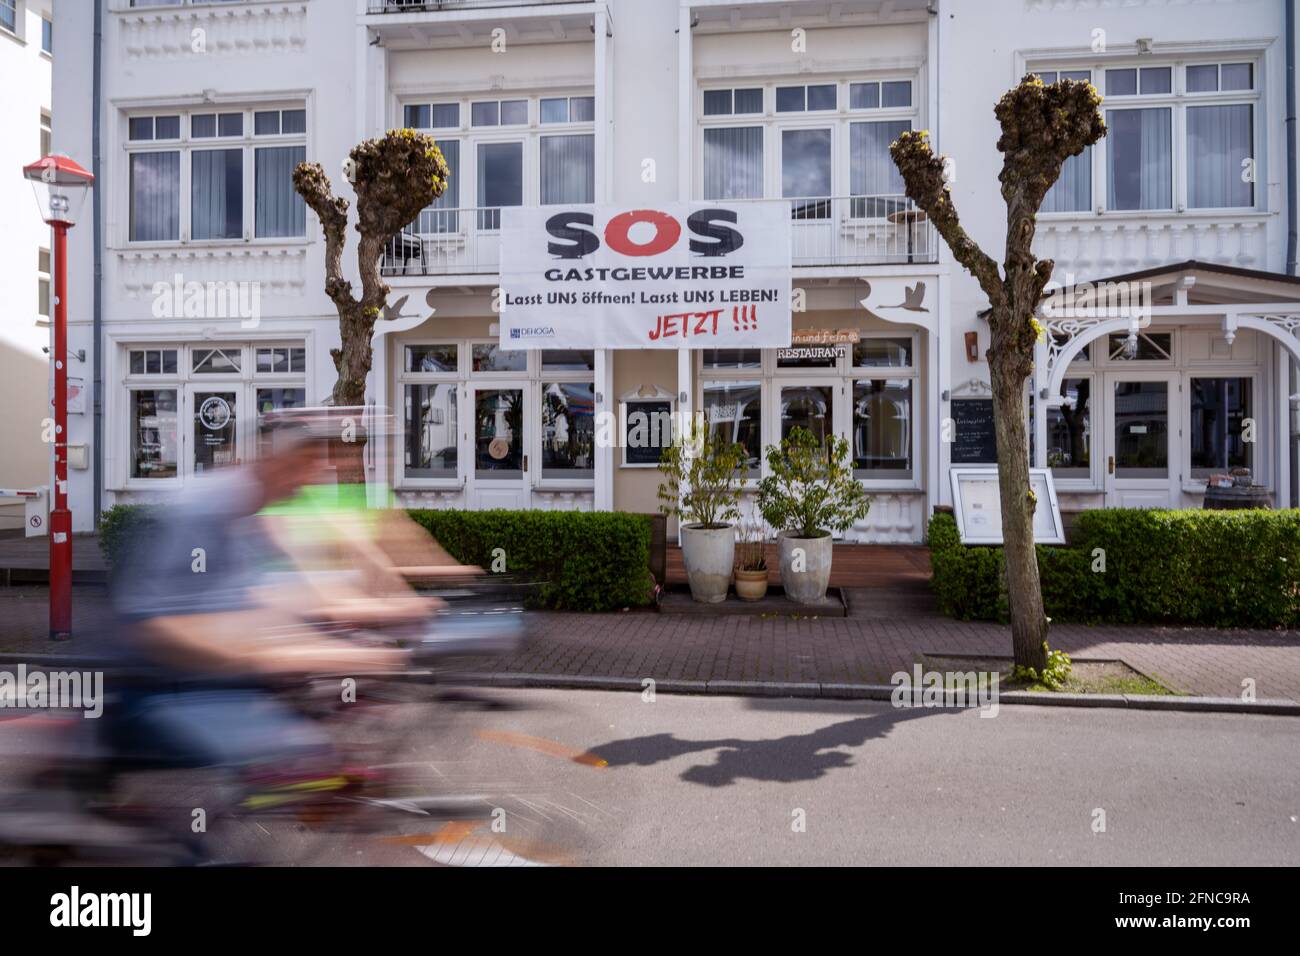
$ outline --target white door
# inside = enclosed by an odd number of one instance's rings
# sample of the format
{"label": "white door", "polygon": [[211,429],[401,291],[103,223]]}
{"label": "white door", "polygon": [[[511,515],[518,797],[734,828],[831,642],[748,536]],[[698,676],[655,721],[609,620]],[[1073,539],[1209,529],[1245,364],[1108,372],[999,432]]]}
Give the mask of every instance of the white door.
{"label": "white door", "polygon": [[472,413],[466,424],[469,508],[479,510],[496,508],[521,509],[529,507],[530,469],[528,433],[532,416],[528,407],[529,390],[526,381],[474,384],[469,387],[469,406]]}
{"label": "white door", "polygon": [[252,412],[242,408],[243,384],[234,382],[203,382],[186,385],[185,392],[184,434],[180,442],[184,459],[183,472],[188,475],[207,475],[218,469],[242,463],[244,456],[241,416],[248,416]]}
{"label": "white door", "polygon": [[1106,374],[1105,397],[1106,401],[1104,439],[1106,447],[1105,472],[1106,503],[1108,507],[1175,508],[1179,499],[1178,455],[1180,428],[1177,376],[1168,372],[1124,372]]}

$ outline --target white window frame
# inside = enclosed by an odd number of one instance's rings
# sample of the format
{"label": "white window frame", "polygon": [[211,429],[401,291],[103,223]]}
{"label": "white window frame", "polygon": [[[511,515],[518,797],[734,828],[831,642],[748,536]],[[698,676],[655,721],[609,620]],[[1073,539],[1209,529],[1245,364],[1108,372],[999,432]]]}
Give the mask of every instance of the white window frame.
{"label": "white window frame", "polygon": [[[748,81],[741,79],[716,80],[698,83],[694,95],[695,121],[695,146],[692,166],[694,179],[692,195],[704,202],[704,129],[762,127],[763,199],[782,199],[781,149],[783,132],[788,129],[832,129],[831,199],[851,196],[851,124],[864,122],[909,121],[912,129],[921,128],[921,82],[917,72],[886,71],[858,74],[832,80],[804,76]],[[833,110],[786,112],[776,112],[776,87],[828,85],[837,85],[837,108]],[[907,81],[911,87],[911,106],[850,109],[850,86],[860,83],[882,83]],[[705,92],[755,88],[763,89],[763,109],[761,113],[704,115]]]}
{"label": "white window frame", "polygon": [[901,328],[860,330],[860,340],[881,339],[908,339],[911,344],[911,365],[906,367],[857,367],[853,365],[853,345],[835,346],[843,351],[830,367],[778,368],[777,349],[763,349],[760,368],[711,368],[704,366],[705,350],[698,350],[694,361],[695,377],[701,398],[707,383],[759,380],[761,384],[761,409],[762,459],[758,475],[744,478],[740,486],[747,491],[756,490],[758,482],[770,473],[766,458],[766,447],[780,443],[780,390],[782,386],[804,384],[830,385],[836,388],[832,413],[837,437],[852,442],[853,400],[852,386],[855,381],[874,379],[906,379],[912,381],[911,448],[911,476],[903,479],[871,477],[856,478],[866,489],[886,492],[920,491],[924,486],[928,450],[924,446],[923,406],[926,400],[924,385],[925,364],[920,351],[923,340],[918,331]]}
{"label": "white window frame", "polygon": [[[595,370],[543,370],[543,351],[563,351],[567,350],[518,349],[526,355],[525,368],[517,370],[473,371],[473,350],[475,346],[488,345],[500,347],[500,339],[487,336],[436,336],[423,335],[397,340],[394,346],[396,352],[394,394],[401,403],[402,452],[395,461],[396,485],[397,490],[458,490],[467,487],[473,471],[473,410],[469,403],[474,387],[523,387],[525,406],[525,449],[530,465],[523,479],[529,489],[594,491],[599,467],[593,462],[593,477],[564,477],[542,478],[541,404],[544,386],[554,383],[592,382],[594,391],[598,391]],[[456,477],[431,477],[407,476],[405,460],[405,386],[415,384],[454,384],[458,390],[458,464]],[[457,350],[457,369],[449,372],[412,372],[406,370],[406,348],[424,346],[455,346]]]}
{"label": "white window frame", "polygon": [[[314,334],[310,331],[299,335],[279,333],[211,340],[195,337],[147,338],[136,335],[110,335],[105,379],[118,385],[107,390],[105,413],[108,424],[105,439],[110,459],[107,470],[110,491],[139,491],[176,489],[198,476],[193,472],[192,423],[187,407],[188,392],[194,388],[237,392],[237,450],[240,461],[247,462],[257,457],[256,393],[258,388],[303,388],[306,403],[315,395],[312,362]],[[148,479],[131,476],[132,437],[130,428],[131,392],[142,389],[176,389],[178,410],[178,475],[173,478]],[[256,349],[269,347],[305,349],[304,372],[255,372]],[[194,353],[214,348],[240,350],[240,372],[195,375],[192,371]],[[130,373],[130,351],[142,349],[176,349],[178,370],[174,373]]]}
{"label": "white window frame", "polygon": [[[180,106],[166,104],[121,110],[119,132],[124,160],[119,178],[121,210],[119,248],[126,249],[174,248],[178,246],[221,247],[250,245],[267,246],[304,245],[311,241],[313,216],[309,207],[305,212],[303,235],[298,236],[256,237],[256,149],[266,147],[303,146],[305,161],[311,161],[312,112],[310,102],[291,98],[274,98],[264,102],[210,103]],[[241,238],[192,239],[192,156],[194,151],[239,148],[242,152],[243,197]],[[179,206],[177,239],[137,240],[131,238],[131,156],[151,152],[179,152],[178,202]],[[241,136],[193,137],[191,127],[193,115],[243,113]],[[304,133],[256,135],[254,131],[255,113],[273,111],[304,111]],[[159,116],[179,116],[179,138],[164,140],[131,140],[129,127],[132,119]]]}
{"label": "white window frame", "polygon": [[[405,123],[407,106],[459,105],[458,126],[417,128],[437,141],[454,140],[459,143],[459,168],[453,182],[457,191],[455,203],[443,211],[481,209],[478,202],[478,146],[487,144],[522,143],[522,206],[540,205],[541,187],[541,154],[540,139],[545,136],[590,134],[595,148],[595,121],[541,123],[540,118],[540,100],[545,99],[595,98],[595,90],[565,87],[547,91],[513,94],[466,94],[458,96],[442,96],[431,94],[409,94],[393,100],[391,107],[396,125],[401,126]],[[472,126],[472,103],[492,101],[524,100],[527,104],[529,120],[525,125]],[[434,237],[468,232],[497,233],[497,229],[480,228],[477,215],[471,225],[459,220],[457,229],[447,233],[429,233]]]}
{"label": "white window frame", "polygon": [[[1155,59],[1126,57],[1099,61],[1075,57],[1036,59],[1026,68],[1029,73],[1091,70],[1092,82],[1104,98],[1100,111],[1159,107],[1170,109],[1172,155],[1171,164],[1171,207],[1163,209],[1118,210],[1107,208],[1109,158],[1107,137],[1092,146],[1091,181],[1093,210],[1041,213],[1046,219],[1070,219],[1096,215],[1117,218],[1146,218],[1175,216],[1226,217],[1267,211],[1265,158],[1266,152],[1262,54],[1257,51],[1207,51],[1176,57]],[[1252,157],[1256,159],[1253,205],[1234,207],[1190,207],[1189,202],[1190,165],[1187,144],[1187,108],[1196,106],[1249,104],[1252,108]],[[1186,75],[1188,66],[1250,64],[1252,69],[1252,90],[1187,93]],[[1154,68],[1171,68],[1171,93],[1143,94],[1139,91],[1136,95],[1111,95],[1105,89],[1106,70]]]}

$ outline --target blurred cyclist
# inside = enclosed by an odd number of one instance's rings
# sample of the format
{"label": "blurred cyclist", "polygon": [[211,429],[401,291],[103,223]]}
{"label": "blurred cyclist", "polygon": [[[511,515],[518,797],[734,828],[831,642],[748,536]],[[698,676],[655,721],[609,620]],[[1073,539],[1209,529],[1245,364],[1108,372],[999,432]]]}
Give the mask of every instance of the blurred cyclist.
{"label": "blurred cyclist", "polygon": [[372,598],[353,588],[331,588],[326,596],[308,584],[291,557],[267,535],[259,510],[292,497],[304,486],[323,478],[323,442],[301,423],[290,422],[271,431],[271,450],[249,466],[229,469],[195,483],[172,505],[161,510],[144,541],[139,538],[114,578],[113,604],[122,622],[122,646],[129,661],[151,667],[155,676],[124,691],[106,729],[117,754],[171,766],[239,766],[261,759],[329,752],[329,742],[318,728],[276,699],[268,687],[278,679],[401,669],[409,655],[390,646],[340,638],[323,631],[320,624],[345,621],[357,629],[389,626],[426,619],[434,605],[409,593],[402,599]]}

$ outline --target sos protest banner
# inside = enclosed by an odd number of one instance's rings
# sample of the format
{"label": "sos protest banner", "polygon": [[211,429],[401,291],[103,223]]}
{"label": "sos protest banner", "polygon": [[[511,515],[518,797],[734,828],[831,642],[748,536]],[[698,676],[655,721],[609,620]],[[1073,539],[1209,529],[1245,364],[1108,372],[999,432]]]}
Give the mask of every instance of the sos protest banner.
{"label": "sos protest banner", "polygon": [[660,348],[781,347],[791,345],[791,212],[787,202],[749,202],[733,204],[674,204],[645,208],[590,206],[511,207],[502,210],[500,337],[502,348]]}

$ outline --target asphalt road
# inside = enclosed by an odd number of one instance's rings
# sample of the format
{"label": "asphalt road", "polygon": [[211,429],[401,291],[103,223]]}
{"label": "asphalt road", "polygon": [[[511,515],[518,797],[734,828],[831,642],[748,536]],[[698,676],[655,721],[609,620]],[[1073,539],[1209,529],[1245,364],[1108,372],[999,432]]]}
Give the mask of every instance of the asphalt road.
{"label": "asphalt road", "polygon": [[[892,866],[914,864],[1294,865],[1300,862],[1300,718],[1006,706],[992,719],[973,711],[894,709],[887,703],[685,696],[581,691],[482,691],[505,708],[460,710],[457,718],[421,734],[413,759],[427,762],[446,792],[469,794],[496,810],[497,837],[487,821],[441,834],[435,846],[415,836],[377,855],[351,846],[321,862],[393,862],[392,853],[462,863],[485,856],[485,841],[501,840],[538,860],[624,865],[813,864]],[[12,721],[1,724],[11,746],[28,735]]]}

